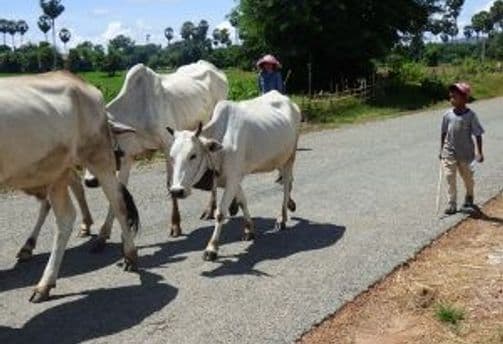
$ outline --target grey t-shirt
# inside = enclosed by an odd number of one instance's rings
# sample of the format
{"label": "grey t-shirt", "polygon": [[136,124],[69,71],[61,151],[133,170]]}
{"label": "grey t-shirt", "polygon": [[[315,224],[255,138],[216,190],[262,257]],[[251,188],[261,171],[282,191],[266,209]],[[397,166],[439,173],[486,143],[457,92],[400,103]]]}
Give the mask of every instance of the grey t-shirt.
{"label": "grey t-shirt", "polygon": [[460,161],[469,162],[473,161],[475,156],[473,136],[481,136],[484,132],[477,116],[471,109],[466,109],[466,111],[461,114],[457,114],[452,110],[447,111],[443,117],[441,131],[446,134],[446,136],[442,152],[442,158],[453,158]]}

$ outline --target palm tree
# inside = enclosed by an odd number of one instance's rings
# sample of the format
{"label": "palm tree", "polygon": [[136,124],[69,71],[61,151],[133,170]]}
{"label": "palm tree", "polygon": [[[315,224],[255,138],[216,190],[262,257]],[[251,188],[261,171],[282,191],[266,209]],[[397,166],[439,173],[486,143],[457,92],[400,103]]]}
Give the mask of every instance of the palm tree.
{"label": "palm tree", "polygon": [[171,40],[173,40],[174,36],[174,32],[173,28],[169,27],[167,27],[164,32],[164,34],[166,38],[168,41],[168,47],[170,44]]}
{"label": "palm tree", "polygon": [[71,37],[71,33],[68,29],[64,28],[60,30],[59,35],[60,40],[63,42],[65,50],[66,52],[66,44],[70,41]]}
{"label": "palm tree", "polygon": [[230,39],[230,34],[228,29],[226,28],[224,28],[220,30],[220,40],[221,44],[227,45],[229,47],[232,43],[232,41]]}
{"label": "palm tree", "polygon": [[23,44],[23,40],[24,36],[29,29],[29,27],[25,20],[19,20],[17,23],[17,30],[21,36],[21,45]]}
{"label": "palm tree", "polygon": [[216,48],[220,43],[221,39],[221,30],[217,28],[215,28],[212,33],[213,42]]}
{"label": "palm tree", "polygon": [[45,15],[46,15],[50,18],[53,36],[53,54],[54,52],[53,61],[53,67],[55,70],[57,63],[57,58],[56,37],[55,20],[66,8],[61,4],[61,0],[40,0],[40,5]]}
{"label": "palm tree", "polygon": [[51,27],[51,19],[49,16],[45,15],[41,15],[38,20],[38,26],[40,30],[44,33],[46,40],[47,42],[48,40],[47,34]]}
{"label": "palm tree", "polygon": [[15,39],[14,41],[15,35],[18,31],[17,26],[17,22],[15,21],[8,21],[7,32],[11,35],[12,39],[12,47],[14,51],[15,49]]}
{"label": "palm tree", "polygon": [[466,25],[463,30],[463,33],[466,39],[469,40],[472,38],[474,30],[472,26],[470,25]]}
{"label": "palm tree", "polygon": [[4,34],[3,35],[3,44],[5,47],[6,43],[6,35],[8,31],[8,20],[4,19],[0,19],[0,33]]}
{"label": "palm tree", "polygon": [[194,36],[195,26],[192,22],[188,21],[187,21],[183,23],[181,30],[181,37],[185,40],[189,40],[193,38]]}

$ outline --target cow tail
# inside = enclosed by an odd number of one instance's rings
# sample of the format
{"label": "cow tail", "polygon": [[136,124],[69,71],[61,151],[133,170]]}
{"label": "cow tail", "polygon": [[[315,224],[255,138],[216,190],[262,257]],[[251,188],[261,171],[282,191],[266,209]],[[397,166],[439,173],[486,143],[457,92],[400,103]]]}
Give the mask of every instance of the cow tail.
{"label": "cow tail", "polygon": [[135,236],[139,232],[140,228],[140,222],[138,210],[135,204],[134,200],[132,196],[125,186],[121,184],[120,188],[123,199],[126,206],[128,226]]}

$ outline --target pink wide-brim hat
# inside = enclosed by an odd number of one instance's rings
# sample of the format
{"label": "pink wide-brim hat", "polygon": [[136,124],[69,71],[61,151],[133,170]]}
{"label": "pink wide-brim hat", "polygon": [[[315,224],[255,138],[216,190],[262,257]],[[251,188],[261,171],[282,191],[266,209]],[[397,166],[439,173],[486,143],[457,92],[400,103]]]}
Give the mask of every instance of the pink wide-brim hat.
{"label": "pink wide-brim hat", "polygon": [[274,65],[278,68],[281,68],[281,63],[272,55],[269,54],[264,56],[257,62],[257,67],[261,68],[260,67],[265,63],[268,63]]}
{"label": "pink wide-brim hat", "polygon": [[468,83],[464,82],[453,83],[449,88],[450,90],[454,89],[458,91],[467,97],[469,97],[471,93],[471,87]]}

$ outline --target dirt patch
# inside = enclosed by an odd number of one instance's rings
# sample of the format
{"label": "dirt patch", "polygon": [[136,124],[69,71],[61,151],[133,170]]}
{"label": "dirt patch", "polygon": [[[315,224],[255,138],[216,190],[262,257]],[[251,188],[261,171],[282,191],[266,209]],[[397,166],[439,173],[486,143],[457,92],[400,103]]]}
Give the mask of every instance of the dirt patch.
{"label": "dirt patch", "polygon": [[421,252],[416,258],[400,267],[387,277],[346,305],[332,316],[299,339],[298,343],[307,344],[333,343],[342,344],[387,344],[420,343],[434,344],[438,343],[503,344],[503,197],[500,195],[486,205],[483,211],[485,215],[478,219],[468,219],[451,230]]}

